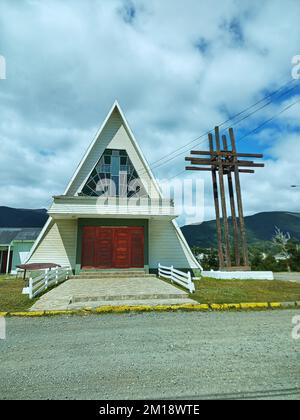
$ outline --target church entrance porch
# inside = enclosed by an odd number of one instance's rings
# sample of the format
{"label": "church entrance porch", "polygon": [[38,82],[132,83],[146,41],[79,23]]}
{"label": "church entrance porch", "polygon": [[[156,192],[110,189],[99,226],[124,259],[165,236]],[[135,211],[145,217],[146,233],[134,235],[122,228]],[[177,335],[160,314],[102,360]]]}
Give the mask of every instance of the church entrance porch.
{"label": "church entrance porch", "polygon": [[82,243],[82,269],[110,269],[114,268],[119,269],[140,268],[144,268],[144,227],[102,227],[87,226],[83,228]]}
{"label": "church entrance porch", "polygon": [[77,249],[76,266],[75,274],[86,271],[117,271],[121,272],[130,271],[149,272],[149,228],[147,219],[100,218],[98,219],[78,219]]}

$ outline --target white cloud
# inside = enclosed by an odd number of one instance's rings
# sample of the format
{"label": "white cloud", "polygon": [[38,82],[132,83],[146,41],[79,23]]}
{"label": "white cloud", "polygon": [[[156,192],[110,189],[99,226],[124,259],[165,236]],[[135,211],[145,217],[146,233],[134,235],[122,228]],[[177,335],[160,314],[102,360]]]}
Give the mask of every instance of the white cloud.
{"label": "white cloud", "polygon": [[[98,0],[39,1],[29,0],[19,3],[3,0],[0,6],[0,54],[7,58],[7,79],[0,82],[0,140],[1,144],[0,165],[0,188],[2,205],[42,207],[46,197],[63,192],[67,181],[115,98],[118,98],[149,161],[154,161],[171,152],[227,118],[227,112],[233,114],[257,100],[263,93],[276,88],[291,77],[291,57],[299,53],[300,28],[298,22],[300,2],[289,0],[283,4],[281,0],[251,1],[222,0],[217,1],[141,0]],[[278,118],[279,127],[265,127],[262,133],[251,136],[245,144],[252,150],[262,147],[268,152],[268,166],[253,176],[243,178],[246,212],[277,209],[297,210],[297,194],[288,188],[289,184],[299,182],[295,166],[288,165],[287,146],[298,156],[299,104]],[[250,131],[289,103],[291,99],[282,104],[273,104],[237,126]],[[174,175],[184,168],[183,156],[154,171],[161,178],[170,174]],[[213,217],[211,202],[210,180],[207,176],[205,218]],[[21,193],[23,185],[27,186],[27,192]]]}

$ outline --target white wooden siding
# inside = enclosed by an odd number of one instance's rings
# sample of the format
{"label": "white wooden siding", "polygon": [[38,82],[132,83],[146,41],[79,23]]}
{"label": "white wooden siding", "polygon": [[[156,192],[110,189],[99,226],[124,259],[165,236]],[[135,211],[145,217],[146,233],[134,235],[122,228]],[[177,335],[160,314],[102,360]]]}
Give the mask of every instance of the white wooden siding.
{"label": "white wooden siding", "polygon": [[150,177],[137,150],[134,145],[133,139],[130,138],[127,130],[126,130],[124,122],[117,108],[115,108],[104,127],[100,133],[98,138],[82,165],[80,169],[66,193],[68,195],[74,196],[81,190],[106,148],[122,149],[126,150],[130,159],[146,189],[149,190],[150,197],[155,198],[159,198],[159,193],[154,183]]}
{"label": "white wooden siding", "polygon": [[162,200],[158,201],[153,199],[149,200],[144,198],[110,198],[78,197],[64,197],[56,197],[48,212],[51,216],[52,214],[54,218],[58,215],[76,215],[81,217],[92,216],[97,217],[107,215],[117,216],[124,215],[134,216],[143,215],[150,216],[152,215],[175,216],[175,209],[170,200]]}
{"label": "white wooden siding", "polygon": [[69,266],[73,268],[75,267],[76,259],[77,237],[77,220],[60,220],[50,224],[42,240],[35,250],[27,263],[55,263],[64,266]]}
{"label": "white wooden siding", "polygon": [[178,240],[180,241],[181,245],[186,257],[189,262],[189,266],[192,268],[196,268],[202,270],[203,270],[201,266],[196,259],[191,250],[181,230],[176,221],[174,218],[171,222],[177,234]]}
{"label": "white wooden siding", "polygon": [[[159,220],[149,220],[149,264],[150,268],[157,269],[159,263],[166,265],[172,265],[177,268],[199,268],[194,259],[189,248],[185,246],[171,220]],[[62,266],[69,266],[75,269],[76,259],[77,233],[77,220],[58,220],[51,223],[42,240],[27,263],[47,262],[60,264]]]}
{"label": "white wooden siding", "polygon": [[177,268],[198,268],[190,254],[192,252],[188,249],[186,249],[179,237],[175,227],[171,221],[149,220],[149,267],[153,269],[157,269],[159,262],[163,265],[170,266],[172,265]]}

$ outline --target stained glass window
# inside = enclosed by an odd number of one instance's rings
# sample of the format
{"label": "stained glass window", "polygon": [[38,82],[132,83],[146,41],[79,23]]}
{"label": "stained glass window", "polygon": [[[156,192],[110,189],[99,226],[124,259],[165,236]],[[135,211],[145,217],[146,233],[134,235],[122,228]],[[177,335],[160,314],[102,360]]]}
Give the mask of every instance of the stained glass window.
{"label": "stained glass window", "polygon": [[147,197],[147,194],[129,157],[125,150],[120,150],[106,149],[101,158],[92,172],[80,195],[87,196],[100,196],[105,195],[109,197]]}

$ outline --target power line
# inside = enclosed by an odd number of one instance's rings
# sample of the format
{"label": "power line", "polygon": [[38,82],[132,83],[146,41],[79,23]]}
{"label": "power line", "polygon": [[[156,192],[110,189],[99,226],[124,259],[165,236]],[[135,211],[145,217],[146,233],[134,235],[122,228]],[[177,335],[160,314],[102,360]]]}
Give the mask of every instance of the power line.
{"label": "power line", "polygon": [[[259,130],[261,128],[267,124],[272,121],[285,112],[289,109],[296,105],[296,104],[300,102],[300,97],[298,100],[290,104],[284,108],[278,113],[269,119],[265,121],[253,130],[252,130],[240,138],[238,141],[240,141]],[[182,173],[186,171],[184,170],[174,176],[173,176],[169,179],[172,179],[182,174]],[[181,152],[180,154],[169,160],[171,160],[182,154]],[[198,146],[204,142],[200,142],[202,143],[198,143],[196,146]]]}
{"label": "power line", "polygon": [[[269,94],[265,97],[261,99],[254,104],[250,106],[244,110],[235,115],[234,117],[230,118],[223,123],[218,126],[220,127],[231,120],[234,119],[243,114],[243,113],[248,111],[257,105],[258,105],[266,100],[280,92],[283,89],[289,85],[294,83],[297,81],[294,79],[289,81],[276,90]],[[288,93],[290,91],[288,91],[279,96],[280,97]],[[294,88],[290,89],[293,90]],[[255,110],[254,114],[256,112]]]}
{"label": "power line", "polygon": [[[273,100],[271,100],[256,110],[252,112],[238,121],[233,124],[236,125],[248,118],[255,114],[257,112],[263,109],[268,106],[272,103],[273,103]],[[276,98],[277,99],[278,99],[286,95],[297,88],[299,86],[297,85],[283,93]],[[221,131],[223,132],[227,130],[232,126],[230,125]]]}
{"label": "power line", "polygon": [[270,122],[274,120],[279,116],[285,112],[289,109],[296,105],[296,104],[300,102],[300,97],[298,100],[290,104],[281,110],[280,112],[273,116],[272,117],[261,124],[253,130],[252,130],[240,138],[238,141],[240,141],[252,134],[259,130],[264,126]]}
{"label": "power line", "polygon": [[[289,81],[284,84],[279,88],[253,104],[238,113],[219,124],[217,124],[220,128],[228,122],[235,119],[239,116],[268,99],[273,96],[280,92],[283,89],[287,87],[287,86],[296,82],[294,79]],[[176,149],[172,152],[171,151],[171,155],[181,149],[186,148],[186,146],[192,144],[196,141],[212,132],[212,130],[211,130],[204,133],[197,137],[193,140]],[[150,165],[151,167],[157,163],[165,159],[168,156],[165,156],[153,162],[152,161]],[[290,92],[290,91],[295,89],[295,87],[283,93],[280,97]],[[251,114],[249,115],[253,115],[254,113],[259,111],[261,109],[258,109]],[[265,105],[265,106],[269,105],[272,101]]]}
{"label": "power line", "polygon": [[[259,111],[272,103],[274,101],[269,101],[269,102],[258,109],[252,112],[238,121],[232,124],[222,131],[223,132],[229,128],[235,126],[240,123],[240,122],[245,120]],[[155,169],[156,169],[161,166],[162,166],[180,156],[184,153],[188,152],[190,148],[186,148],[184,145],[185,149],[184,151],[177,154],[173,157],[169,158],[167,161],[157,165],[155,165],[150,168]],[[280,95],[279,97],[285,96],[285,95],[298,87],[300,85],[297,85]],[[201,136],[202,137],[206,136],[214,130],[210,130]],[[205,140],[200,142],[192,146],[194,147],[204,143]],[[219,124],[219,128],[220,127],[225,124]]]}
{"label": "power line", "polygon": [[[156,169],[166,164],[180,156],[185,153],[191,148],[186,148],[201,138],[208,136],[208,134],[212,132],[211,130],[204,133],[188,143],[176,149],[169,154],[151,163],[150,166],[151,169]],[[283,89],[289,85],[296,82],[293,80],[288,82],[283,85],[278,89],[265,97],[254,104],[218,125],[220,128],[224,125],[229,121],[234,119],[271,97],[272,97],[278,93]],[[274,101],[272,100],[265,104],[261,107],[253,111],[249,114],[245,116],[241,119],[227,127],[222,131],[224,131],[230,127],[236,125],[245,120],[253,115],[257,112],[270,105]],[[297,85],[291,88],[279,95],[277,99],[286,95],[297,88],[299,86],[299,82]],[[182,149],[186,149],[172,157],[169,156]],[[193,146],[194,147],[200,145],[205,141],[202,141]],[[168,159],[164,162],[158,163],[166,159]],[[147,172],[145,170],[142,174]]]}
{"label": "power line", "polygon": [[[298,100],[290,104],[281,110],[281,111],[274,115],[272,117],[265,121],[254,129],[249,132],[240,138],[238,141],[240,141],[247,137],[253,133],[254,133],[264,126],[270,122],[274,120],[279,116],[285,112],[289,109],[296,105],[296,104],[300,102],[300,97]],[[196,145],[197,147],[200,143],[197,145]]]}
{"label": "power line", "polygon": [[169,180],[172,179],[177,178],[177,177],[187,171],[185,169],[181,171],[175,175],[169,178]]}

